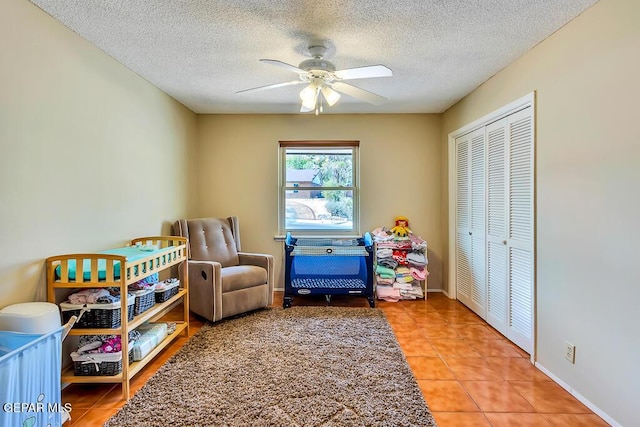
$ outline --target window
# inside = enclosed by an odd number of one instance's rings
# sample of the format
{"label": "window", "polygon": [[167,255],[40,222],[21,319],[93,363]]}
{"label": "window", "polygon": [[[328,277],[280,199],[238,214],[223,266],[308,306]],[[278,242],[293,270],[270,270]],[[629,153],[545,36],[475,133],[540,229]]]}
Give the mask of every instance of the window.
{"label": "window", "polygon": [[280,141],[279,171],[279,229],[281,236],[289,231],[298,235],[359,235],[358,141]]}

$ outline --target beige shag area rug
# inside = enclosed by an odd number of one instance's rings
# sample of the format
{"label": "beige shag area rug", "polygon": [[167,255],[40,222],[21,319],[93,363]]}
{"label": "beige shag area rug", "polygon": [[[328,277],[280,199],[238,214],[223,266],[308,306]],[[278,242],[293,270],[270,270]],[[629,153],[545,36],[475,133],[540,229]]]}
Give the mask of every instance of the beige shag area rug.
{"label": "beige shag area rug", "polygon": [[384,314],[379,309],[328,307],[293,307],[288,309],[274,308],[256,312],[242,317],[206,325],[154,375],[142,389],[104,425],[109,427],[122,426],[257,426],[307,427],[368,426],[436,426],[419,388]]}

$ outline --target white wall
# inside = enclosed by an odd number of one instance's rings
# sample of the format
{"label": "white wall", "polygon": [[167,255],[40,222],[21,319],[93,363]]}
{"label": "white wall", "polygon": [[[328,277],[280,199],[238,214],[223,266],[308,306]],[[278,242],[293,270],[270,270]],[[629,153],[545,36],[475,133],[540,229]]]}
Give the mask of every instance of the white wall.
{"label": "white wall", "polygon": [[196,115],[71,31],[26,0],[3,0],[0,5],[0,171],[0,307],[13,303],[45,299],[44,258],[52,255],[77,252],[92,252],[122,245],[134,237],[169,233],[171,221],[195,212],[195,176],[194,172]]}
{"label": "white wall", "polygon": [[339,115],[324,114],[318,115],[198,115],[199,160],[198,169],[200,186],[199,197],[199,216],[224,216],[239,215],[243,250],[270,253],[276,257],[276,287],[283,287],[283,243],[274,241],[277,232],[278,158],[278,140],[360,140],[361,212],[361,233],[385,225],[391,228],[394,216],[403,215],[409,217],[411,229],[426,240],[429,246],[429,289],[440,289],[442,273],[442,235],[440,227],[440,116],[421,114],[357,115]]}
{"label": "white wall", "polygon": [[[625,426],[638,425],[637,401],[640,396],[640,343],[635,330],[640,323],[640,274],[637,265],[638,220],[640,216],[640,146],[635,125],[640,121],[640,73],[640,3],[636,0],[602,0],[580,16],[485,83],[443,115],[443,147],[448,133],[532,91],[536,91],[537,120],[537,197],[537,357],[540,364],[614,420]],[[572,365],[563,358],[564,341],[576,344],[576,364]],[[443,161],[443,194],[446,190],[446,157]],[[446,203],[443,207],[443,218],[447,218]]]}

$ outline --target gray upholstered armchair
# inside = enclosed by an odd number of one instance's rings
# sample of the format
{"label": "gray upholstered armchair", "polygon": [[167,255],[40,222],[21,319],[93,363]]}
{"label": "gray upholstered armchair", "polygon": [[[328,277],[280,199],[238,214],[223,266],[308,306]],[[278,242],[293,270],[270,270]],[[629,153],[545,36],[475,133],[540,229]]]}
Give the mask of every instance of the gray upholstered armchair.
{"label": "gray upholstered armchair", "polygon": [[188,238],[189,303],[191,311],[213,322],[238,314],[269,306],[273,301],[274,271],[274,261],[272,255],[241,252],[238,217],[230,217],[225,219],[218,218],[180,219],[173,224],[174,234]]}

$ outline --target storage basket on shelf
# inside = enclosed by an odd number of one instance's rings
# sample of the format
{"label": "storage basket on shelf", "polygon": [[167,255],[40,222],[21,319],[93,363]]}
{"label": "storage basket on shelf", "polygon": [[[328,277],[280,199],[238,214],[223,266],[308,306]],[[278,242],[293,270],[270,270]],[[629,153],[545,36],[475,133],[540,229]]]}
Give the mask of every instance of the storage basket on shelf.
{"label": "storage basket on shelf", "polygon": [[[119,374],[122,372],[122,352],[110,353],[84,354],[80,354],[73,352],[71,356],[74,366],[74,374],[78,376],[111,376]],[[129,363],[133,362],[133,348],[128,352]]]}
{"label": "storage basket on shelf", "polygon": [[[121,325],[121,303],[117,302],[105,304],[72,304],[67,301],[59,304],[62,312],[64,323],[68,322],[73,315],[79,317],[73,328],[119,328]],[[134,308],[136,301],[136,296],[129,295],[127,301],[127,316],[128,320],[132,320],[134,316]]]}
{"label": "storage basket on shelf", "polygon": [[155,296],[155,303],[161,303],[165,302],[175,295],[179,292],[180,280],[173,278],[172,279],[168,279],[163,282],[161,282],[156,285]]}
{"label": "storage basket on shelf", "polygon": [[153,288],[149,288],[151,289],[134,291],[132,292],[136,297],[134,309],[134,315],[137,316],[153,307],[155,303],[154,290]]}

